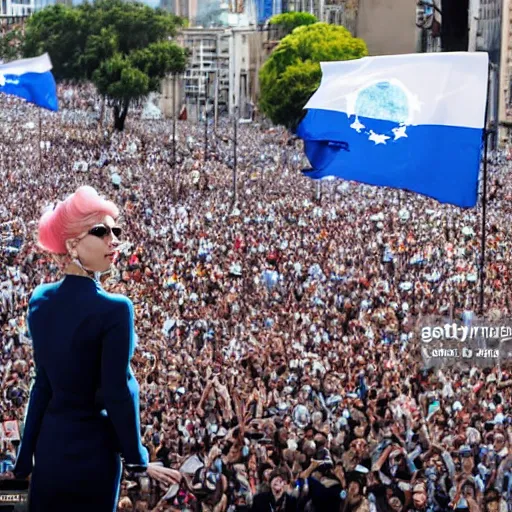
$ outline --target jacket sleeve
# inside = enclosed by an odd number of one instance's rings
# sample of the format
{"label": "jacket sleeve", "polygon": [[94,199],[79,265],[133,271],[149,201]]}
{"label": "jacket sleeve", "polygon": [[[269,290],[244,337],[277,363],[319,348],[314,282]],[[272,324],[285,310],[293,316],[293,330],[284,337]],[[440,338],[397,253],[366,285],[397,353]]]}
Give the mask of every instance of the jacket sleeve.
{"label": "jacket sleeve", "polygon": [[36,364],[36,378],[31,390],[24,426],[23,436],[17,458],[16,464],[13,472],[17,478],[25,478],[32,472],[33,462],[33,457],[42,421],[45,411],[52,396],[52,391],[50,383],[43,367]]}
{"label": "jacket sleeve", "polygon": [[134,318],[132,302],[125,298],[116,299],[117,303],[113,312],[108,314],[108,325],[102,339],[102,361],[101,370],[102,388],[107,412],[112,423],[120,443],[121,451],[126,464],[144,467],[148,465],[149,459],[147,450],[142,446],[140,432],[139,391],[139,386],[130,367],[130,361],[135,348]]}

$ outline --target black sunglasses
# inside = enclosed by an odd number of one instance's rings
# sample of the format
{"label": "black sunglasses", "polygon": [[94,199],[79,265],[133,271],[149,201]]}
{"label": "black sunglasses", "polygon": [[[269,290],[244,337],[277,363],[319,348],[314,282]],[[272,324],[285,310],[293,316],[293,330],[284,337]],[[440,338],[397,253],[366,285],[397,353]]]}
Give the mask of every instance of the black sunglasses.
{"label": "black sunglasses", "polygon": [[117,238],[120,238],[123,229],[117,226],[111,228],[111,227],[104,225],[98,225],[91,228],[88,232],[88,234],[95,236],[99,238],[103,238],[111,233]]}

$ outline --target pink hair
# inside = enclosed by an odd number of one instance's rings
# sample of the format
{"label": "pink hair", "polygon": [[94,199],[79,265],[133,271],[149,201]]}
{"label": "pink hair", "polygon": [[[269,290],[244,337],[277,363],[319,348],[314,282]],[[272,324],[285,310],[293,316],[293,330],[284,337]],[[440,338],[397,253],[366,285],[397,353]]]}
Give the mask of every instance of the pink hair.
{"label": "pink hair", "polygon": [[54,254],[67,254],[66,241],[77,237],[88,230],[104,216],[108,215],[116,219],[119,215],[119,210],[114,203],[103,198],[91,186],[82,186],[51,210],[46,211],[42,216],[39,222],[38,235],[38,245],[45,250]]}

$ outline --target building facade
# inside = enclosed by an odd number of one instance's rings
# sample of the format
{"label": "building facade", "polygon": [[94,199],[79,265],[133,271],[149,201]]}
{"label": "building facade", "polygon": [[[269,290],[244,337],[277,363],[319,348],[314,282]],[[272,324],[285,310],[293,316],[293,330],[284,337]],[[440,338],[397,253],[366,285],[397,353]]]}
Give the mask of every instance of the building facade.
{"label": "building facade", "polygon": [[503,0],[502,13],[501,42],[500,76],[499,83],[499,107],[498,130],[499,145],[508,146],[512,143],[512,2],[509,0]]}
{"label": "building facade", "polygon": [[37,5],[36,0],[0,0],[0,16],[13,17],[26,16],[30,15],[36,11]]}
{"label": "building facade", "polygon": [[63,4],[71,6],[73,5],[73,0],[0,0],[0,16],[29,16],[35,12],[40,10],[50,5],[57,4]]}
{"label": "building facade", "polygon": [[385,55],[415,53],[417,48],[416,7],[417,2],[413,0],[395,0],[391,2],[387,0],[359,0],[357,7],[357,19],[355,35],[361,38],[366,42],[370,55]]}
{"label": "building facade", "polygon": [[206,106],[215,117],[224,114],[233,115],[237,108],[237,115],[243,118],[249,117],[258,95],[258,72],[266,56],[262,50],[263,46],[264,32],[252,28],[233,27],[209,29],[193,28],[183,30],[177,41],[190,51],[189,66],[184,75],[178,78],[170,77],[163,83],[161,107],[165,115],[172,115],[176,95],[177,108],[186,107],[188,117],[192,119],[203,118]]}
{"label": "building facade", "polygon": [[312,13],[321,21],[344,26],[354,35],[366,41],[370,55],[380,55],[416,52],[417,40],[416,15],[417,0],[283,0],[281,7],[282,12],[290,12],[299,11]]}
{"label": "building facade", "polygon": [[194,20],[196,19],[198,12],[198,5],[200,0],[160,0],[160,8],[179,16],[186,18],[193,24]]}

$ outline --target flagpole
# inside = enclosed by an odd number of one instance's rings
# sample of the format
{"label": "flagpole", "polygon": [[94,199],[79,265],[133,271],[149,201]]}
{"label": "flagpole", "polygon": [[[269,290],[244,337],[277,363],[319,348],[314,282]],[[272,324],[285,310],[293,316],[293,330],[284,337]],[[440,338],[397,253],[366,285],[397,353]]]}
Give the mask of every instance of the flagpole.
{"label": "flagpole", "polygon": [[42,147],[41,149],[42,141],[42,122],[41,109],[39,108],[39,159],[39,170],[41,175],[43,170],[42,157]]}
{"label": "flagpole", "polygon": [[487,186],[487,165],[488,143],[488,138],[487,127],[484,130],[484,152],[483,175],[482,211],[482,225],[481,246],[480,269],[480,315],[483,316],[484,310],[484,299],[485,277],[485,261],[486,239],[486,220]]}
{"label": "flagpole", "polygon": [[172,193],[175,203],[178,199],[177,188],[177,176],[176,153],[176,98],[177,94],[176,79],[176,73],[173,73],[173,114],[172,135],[173,139],[172,144],[172,186],[173,188]]}
{"label": "flagpole", "polygon": [[[176,75],[174,72],[173,77],[173,142],[172,146],[173,162],[173,167],[176,168],[176,98],[177,94],[176,83]],[[173,171],[175,172],[175,168]]]}
{"label": "flagpole", "polygon": [[233,152],[233,173],[232,177],[233,181],[233,207],[236,207],[237,201],[237,170],[237,139],[238,133],[237,135],[238,115],[238,107],[239,106],[235,105],[234,110],[234,129]]}
{"label": "flagpole", "polygon": [[209,75],[208,73],[206,82],[205,101],[205,120],[204,143],[204,159],[205,163],[207,161],[208,149],[208,99],[210,83]]}
{"label": "flagpole", "polygon": [[486,103],[484,127],[483,133],[484,151],[483,171],[482,176],[483,181],[482,198],[482,226],[481,243],[480,266],[480,316],[483,316],[484,312],[484,302],[485,279],[486,275],[485,270],[486,233],[487,188],[487,170],[488,148],[488,137],[489,133],[487,128],[489,113],[489,100],[490,78],[491,63],[489,63],[488,75],[487,99]]}

